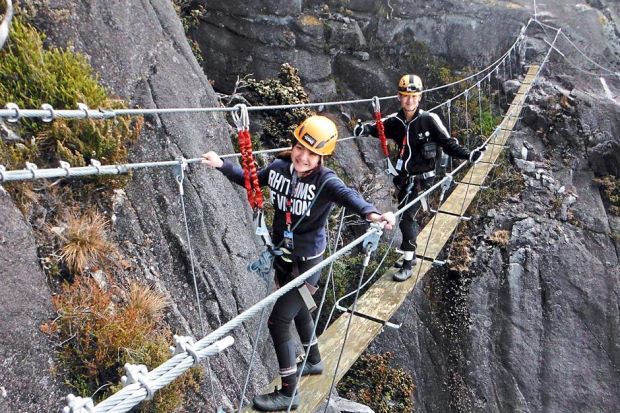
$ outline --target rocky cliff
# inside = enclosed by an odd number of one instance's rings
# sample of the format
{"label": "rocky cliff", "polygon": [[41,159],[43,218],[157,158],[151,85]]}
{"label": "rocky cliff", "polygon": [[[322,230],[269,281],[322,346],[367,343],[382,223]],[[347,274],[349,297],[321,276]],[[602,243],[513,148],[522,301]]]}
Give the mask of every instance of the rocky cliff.
{"label": "rocky cliff", "polygon": [[[525,190],[475,218],[472,230],[474,263],[467,274],[440,271],[427,277],[410,298],[411,309],[395,316],[405,323],[400,331],[386,330],[373,345],[372,350],[394,352],[399,365],[411,370],[416,380],[415,406],[417,411],[617,411],[620,404],[620,321],[619,220],[592,179],[596,176],[619,176],[620,107],[605,97],[597,77],[582,73],[554,53],[510,144],[511,158],[524,178]],[[363,0],[337,1],[300,1],[192,2],[204,5],[205,12],[189,33],[204,54],[204,68],[198,66],[171,3],[163,1],[106,2],[95,0],[76,2],[53,0],[38,5],[37,24],[49,35],[51,44],[70,45],[88,56],[104,85],[137,107],[212,106],[218,102],[211,83],[218,92],[231,93],[237,76],[252,73],[258,78],[275,76],[281,64],[288,61],[297,67],[314,100],[391,94],[398,75],[411,71],[422,73],[430,86],[439,81],[435,70],[442,65],[457,70],[484,66],[505,50],[533,11],[531,2]],[[30,227],[4,194],[0,260],[7,281],[2,291],[3,325],[2,364],[0,405],[8,411],[46,411],[58,409],[67,390],[45,374],[40,386],[24,385],[24,379],[48,363],[51,346],[36,329],[51,313],[44,273],[38,269]],[[184,190],[192,244],[196,256],[200,298],[206,310],[207,333],[259,299],[266,292],[244,268],[258,251],[243,193],[217,174],[196,166],[189,169]],[[149,280],[174,302],[168,319],[179,334],[202,335],[192,287],[189,252],[180,210],[178,190],[169,169],[136,173],[115,202],[115,236],[132,265],[125,277]],[[131,149],[131,161],[195,157],[207,149],[232,152],[227,123],[221,114],[147,116],[141,139]],[[612,1],[594,0],[572,6],[553,0],[536,9],[540,19],[567,29],[567,34],[597,62],[619,71],[618,5]],[[201,395],[187,410],[213,411],[216,404],[230,405],[237,396],[248,361],[256,321],[237,332],[235,347],[213,361],[215,404],[206,380]],[[350,143],[338,158],[345,170],[379,166],[380,155],[375,145]],[[251,391],[265,384],[275,373],[275,359],[268,345],[264,345],[252,376]],[[536,29],[521,62],[543,54],[545,31]],[[565,41],[557,43],[572,62],[593,73],[599,71]],[[339,108],[346,117],[369,113],[365,106]],[[510,232],[505,246],[489,240],[497,229]],[[607,77],[614,94],[618,94],[618,79]]]}

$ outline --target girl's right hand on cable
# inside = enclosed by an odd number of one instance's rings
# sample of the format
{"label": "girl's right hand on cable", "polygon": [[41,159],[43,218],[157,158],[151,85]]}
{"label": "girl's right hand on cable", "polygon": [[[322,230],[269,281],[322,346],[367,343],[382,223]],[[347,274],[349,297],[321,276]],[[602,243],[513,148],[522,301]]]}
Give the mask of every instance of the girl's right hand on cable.
{"label": "girl's right hand on cable", "polygon": [[213,151],[209,151],[209,152],[203,154],[202,157],[201,163],[205,164],[210,167],[219,168],[223,166],[223,161],[217,153]]}

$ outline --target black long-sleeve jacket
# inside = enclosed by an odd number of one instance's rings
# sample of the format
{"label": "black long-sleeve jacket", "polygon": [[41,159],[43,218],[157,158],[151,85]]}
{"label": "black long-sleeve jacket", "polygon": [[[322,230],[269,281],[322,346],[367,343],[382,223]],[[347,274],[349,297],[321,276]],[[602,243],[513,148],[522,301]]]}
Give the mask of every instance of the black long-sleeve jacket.
{"label": "black long-sleeve jacket", "polygon": [[[308,175],[298,179],[297,187],[292,196],[292,226],[302,219],[294,231],[294,249],[293,254],[300,257],[313,257],[325,251],[326,243],[325,224],[334,203],[344,206],[365,218],[370,213],[378,213],[377,209],[371,204],[364,200],[358,192],[346,186],[340,178],[329,168],[321,166]],[[284,232],[286,228],[285,216],[287,199],[293,171],[291,160],[277,159],[267,166],[258,171],[259,185],[270,187],[270,199],[275,211],[272,229],[272,239],[275,245],[282,241]],[[243,186],[244,180],[242,168],[224,159],[223,167],[218,168],[229,180]]]}
{"label": "black long-sleeve jacket", "polygon": [[[403,160],[403,166],[399,172],[402,175],[413,175],[435,170],[435,159],[426,159],[423,154],[424,143],[434,142],[444,150],[448,155],[462,159],[469,159],[470,151],[458,144],[457,140],[452,138],[437,114],[417,109],[412,121],[407,122],[402,108],[399,112],[390,115],[383,119],[386,138],[395,141],[398,146],[399,159]],[[372,123],[365,126],[368,133],[376,137],[378,136],[376,125]],[[405,143],[405,147],[403,151],[403,143]]]}

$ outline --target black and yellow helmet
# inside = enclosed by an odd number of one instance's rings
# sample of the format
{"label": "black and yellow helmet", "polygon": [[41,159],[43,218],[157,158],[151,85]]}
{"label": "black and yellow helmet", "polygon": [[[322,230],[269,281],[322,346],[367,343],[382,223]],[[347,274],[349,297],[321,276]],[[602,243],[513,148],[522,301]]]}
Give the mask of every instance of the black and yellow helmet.
{"label": "black and yellow helmet", "polygon": [[298,142],[314,153],[321,155],[331,155],[335,149],[338,136],[338,132],[335,123],[328,118],[323,116],[315,115],[309,117],[300,124],[294,131],[294,135]]}
{"label": "black and yellow helmet", "polygon": [[411,95],[415,96],[417,95],[421,95],[423,88],[422,80],[419,76],[412,74],[408,74],[401,77],[398,84],[398,93],[402,95]]}

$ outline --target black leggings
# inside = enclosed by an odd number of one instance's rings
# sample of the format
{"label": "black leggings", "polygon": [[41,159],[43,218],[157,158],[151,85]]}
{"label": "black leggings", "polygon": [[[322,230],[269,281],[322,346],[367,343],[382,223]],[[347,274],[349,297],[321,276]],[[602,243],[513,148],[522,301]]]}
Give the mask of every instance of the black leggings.
{"label": "black leggings", "polygon": [[[314,327],[314,321],[299,291],[295,288],[278,299],[274,305],[268,321],[268,326],[274,345],[279,365],[281,376],[288,376],[296,372],[296,363],[295,344],[290,329],[291,322],[294,320],[297,331],[305,347],[316,344],[316,340],[312,340],[312,334]],[[276,280],[279,285],[283,285],[323,260],[321,256],[307,261],[287,262],[278,256],[274,262]],[[306,281],[309,285],[316,286],[320,278],[320,270]]]}
{"label": "black leggings", "polygon": [[[419,225],[416,219],[416,216],[422,204],[418,202],[404,212],[400,221],[399,225],[402,235],[402,242],[400,248],[403,251],[415,251],[417,246],[416,239],[419,232]],[[397,197],[399,204],[399,208],[403,207],[414,199],[422,192],[430,187],[432,182],[430,179],[415,178],[414,183],[410,186],[408,178],[399,176],[394,178],[394,183],[398,192]],[[406,202],[403,201],[407,198]]]}

